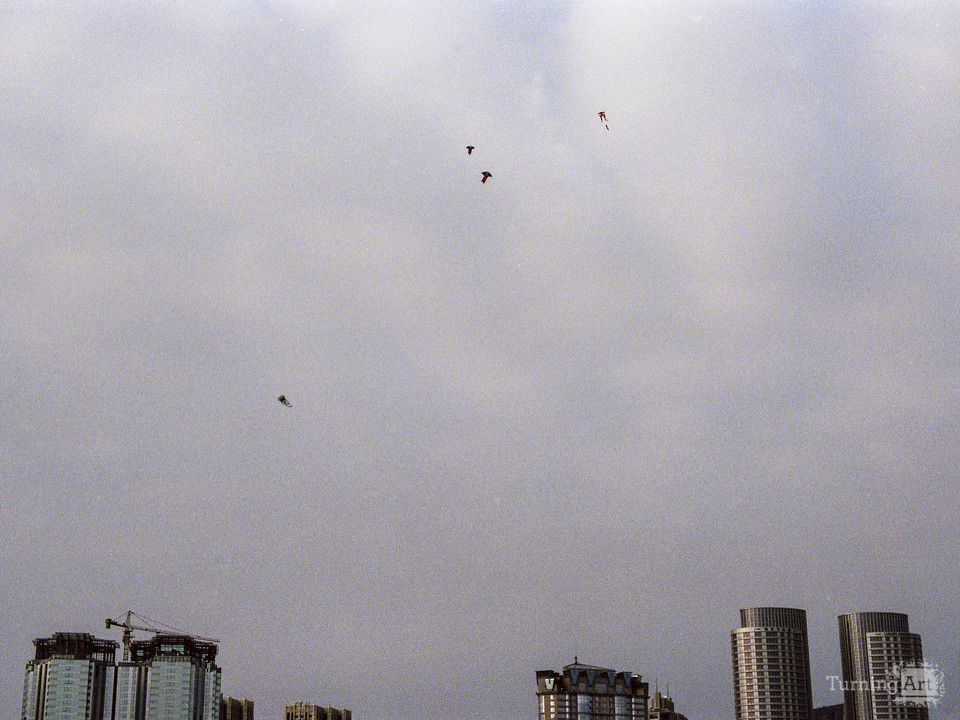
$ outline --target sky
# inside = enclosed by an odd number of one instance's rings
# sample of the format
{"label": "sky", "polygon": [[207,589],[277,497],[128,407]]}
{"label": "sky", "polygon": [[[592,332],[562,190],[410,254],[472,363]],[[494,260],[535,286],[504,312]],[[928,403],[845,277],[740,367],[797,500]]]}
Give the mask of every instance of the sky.
{"label": "sky", "polygon": [[0,719],[17,720],[32,640],[64,630],[120,639],[102,623],[131,610],[199,635],[218,637],[224,694],[254,699],[258,718],[275,718],[295,700],[351,708],[357,720],[535,719],[535,671],[580,661],[635,672],[669,690],[689,720],[733,718],[730,636],[742,607],[783,606],[807,610],[815,705],[840,702],[827,677],[840,674],[837,615],[859,611],[904,611],[946,684],[933,720],[960,719],[960,548],[960,259],[960,5],[954,2],[598,1],[539,2],[214,2],[0,2]]}

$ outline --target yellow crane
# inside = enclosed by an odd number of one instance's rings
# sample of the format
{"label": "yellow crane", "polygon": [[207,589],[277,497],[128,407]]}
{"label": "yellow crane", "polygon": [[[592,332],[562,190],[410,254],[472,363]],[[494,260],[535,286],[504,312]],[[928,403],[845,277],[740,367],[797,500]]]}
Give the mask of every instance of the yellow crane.
{"label": "yellow crane", "polygon": [[219,643],[218,639],[187,633],[176,628],[169,626],[164,628],[147,626],[135,625],[131,623],[132,617],[163,625],[158,621],[138,615],[132,611],[127,610],[125,623],[106,618],[106,628],[123,627],[122,641],[123,645],[123,661],[128,662],[130,658],[130,646],[132,639],[132,630],[151,632],[158,634],[177,634],[208,642]]}

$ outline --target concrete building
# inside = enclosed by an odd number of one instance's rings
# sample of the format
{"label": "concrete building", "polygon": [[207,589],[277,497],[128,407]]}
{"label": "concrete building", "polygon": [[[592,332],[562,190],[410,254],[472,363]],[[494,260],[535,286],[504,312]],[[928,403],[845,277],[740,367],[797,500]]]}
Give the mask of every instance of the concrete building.
{"label": "concrete building", "polygon": [[225,696],[221,696],[219,720],[254,720],[254,705],[252,701],[245,699],[241,700]]}
{"label": "concrete building", "polygon": [[812,720],[844,720],[844,705],[842,703],[826,706],[814,707],[812,715]]}
{"label": "concrete building", "polygon": [[111,720],[111,704],[117,643],[111,640],[102,640],[85,633],[56,633],[50,638],[40,638],[33,641],[36,649],[34,659],[27,663],[22,701],[21,720]]}
{"label": "concrete building", "polygon": [[928,720],[928,710],[924,702],[905,702],[899,680],[901,667],[923,667],[923,658],[920,636],[909,632],[907,615],[899,613],[866,612],[839,615],[839,625],[844,694],[845,720]]}
{"label": "concrete building", "polygon": [[221,670],[215,663],[217,648],[215,643],[202,641],[189,636],[157,634],[153,639],[131,642],[130,662],[120,662],[117,667],[116,691],[114,720],[219,720],[221,699]]}
{"label": "concrete building", "polygon": [[667,695],[663,695],[657,689],[651,699],[650,706],[648,713],[648,720],[687,720],[685,716],[675,711],[674,701]]}
{"label": "concrete building", "polygon": [[810,720],[813,710],[806,619],[805,611],[801,609],[763,607],[740,609],[740,627],[731,633],[736,720]]}
{"label": "concrete building", "polygon": [[537,671],[536,676],[540,720],[647,720],[648,684],[642,681],[641,675],[628,672],[618,672],[612,669],[582,664],[575,658],[573,663],[565,666],[560,673],[551,670]]}
{"label": "concrete building", "polygon": [[348,709],[340,709],[327,706],[326,707],[308,703],[298,702],[285,707],[284,716],[284,720],[351,720],[352,716],[352,711]]}

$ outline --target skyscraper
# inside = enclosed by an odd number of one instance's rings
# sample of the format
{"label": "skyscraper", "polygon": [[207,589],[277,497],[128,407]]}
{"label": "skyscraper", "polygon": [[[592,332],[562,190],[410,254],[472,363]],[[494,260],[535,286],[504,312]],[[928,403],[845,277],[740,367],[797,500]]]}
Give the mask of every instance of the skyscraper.
{"label": "skyscraper", "polygon": [[923,660],[920,636],[909,632],[907,615],[898,613],[864,612],[838,616],[844,689],[845,720],[927,720],[928,712],[926,706],[904,703],[898,696],[897,677],[899,668],[906,666],[921,667]]}
{"label": "skyscraper", "polygon": [[620,672],[607,668],[581,664],[575,659],[574,663],[563,667],[563,673],[547,670],[536,672],[540,720],[647,720],[648,684],[643,682],[640,675],[629,672]]}
{"label": "skyscraper", "polygon": [[731,633],[736,719],[741,720],[811,720],[812,696],[805,610],[799,609],[760,607],[740,610],[740,627]]}
{"label": "skyscraper", "polygon": [[220,689],[221,673],[215,662],[217,649],[216,644],[199,640],[190,636],[157,634],[153,639],[131,642],[131,661],[118,663],[114,720],[219,720],[221,694]]}
{"label": "skyscraper", "polygon": [[85,633],[56,633],[50,638],[35,639],[35,658],[26,664],[21,720],[110,720],[115,657],[118,644],[111,640],[102,640]]}

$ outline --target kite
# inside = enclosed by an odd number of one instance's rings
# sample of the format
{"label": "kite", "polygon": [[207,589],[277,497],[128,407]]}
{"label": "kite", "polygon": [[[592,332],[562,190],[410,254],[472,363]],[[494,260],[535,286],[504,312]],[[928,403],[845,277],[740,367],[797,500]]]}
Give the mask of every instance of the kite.
{"label": "kite", "polygon": [[604,125],[607,130],[609,131],[609,125],[608,125],[606,116],[605,111],[599,111],[598,115],[601,121]]}
{"label": "kite", "polygon": [[471,155],[473,150],[475,149],[475,146],[470,145],[466,146],[466,148],[469,156],[470,155]]}
{"label": "kite", "polygon": [[483,170],[481,182],[485,183],[489,177],[492,177],[492,173]]}
{"label": "kite", "polygon": [[280,403],[287,407],[292,407],[292,403],[285,397],[286,396],[282,394],[277,398]]}

